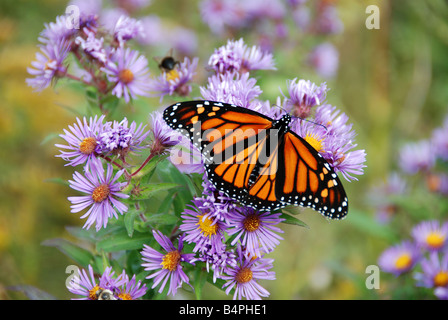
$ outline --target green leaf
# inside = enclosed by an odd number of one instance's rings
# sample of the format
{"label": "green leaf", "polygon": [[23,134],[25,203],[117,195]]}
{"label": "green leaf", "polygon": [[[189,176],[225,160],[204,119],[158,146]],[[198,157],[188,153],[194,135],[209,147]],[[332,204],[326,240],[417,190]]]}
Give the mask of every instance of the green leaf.
{"label": "green leaf", "polygon": [[164,213],[160,213],[158,214],[152,214],[148,216],[146,216],[146,219],[145,224],[150,224],[169,225],[176,224],[179,219],[177,216],[170,214]]}
{"label": "green leaf", "polygon": [[168,157],[168,155],[162,155],[154,157],[145,165],[145,166],[135,177],[140,180],[142,184],[148,184],[153,175],[157,166],[160,162]]}
{"label": "green leaf", "polygon": [[106,236],[97,243],[97,251],[103,250],[106,252],[112,252],[124,250],[139,250],[143,248],[143,244],[149,243],[153,236],[149,233],[143,233],[135,231],[134,232],[132,237],[129,237],[126,230],[123,230],[116,233],[112,234]]}
{"label": "green leaf", "polygon": [[125,225],[128,236],[131,237],[133,236],[134,228],[134,222],[136,217],[139,213],[138,211],[134,209],[131,209],[125,214],[124,219],[124,225]]}
{"label": "green leaf", "polygon": [[55,238],[56,239],[51,239],[43,241],[42,245],[46,246],[55,247],[79,264],[85,266],[89,264],[93,259],[93,254],[87,250],[80,247],[65,239]]}
{"label": "green leaf", "polygon": [[142,187],[143,190],[137,195],[132,195],[132,200],[145,200],[150,198],[153,194],[157,192],[169,190],[174,188],[179,187],[179,185],[175,183],[159,183],[155,184],[149,184]]}
{"label": "green leaf", "polygon": [[176,215],[180,215],[183,211],[185,209],[185,205],[191,201],[195,192],[195,187],[193,183],[186,175],[182,173],[173,165],[168,161],[162,161],[158,166],[157,171],[162,181],[174,183],[185,187],[177,189],[178,193],[173,200],[173,204],[175,211]]}
{"label": "green leaf", "polygon": [[201,300],[202,298],[202,294],[203,288],[206,282],[208,277],[208,273],[202,271],[203,268],[202,268],[196,267],[198,268],[195,268],[193,285],[194,289],[194,292],[197,300]]}
{"label": "green leaf", "polygon": [[282,213],[280,216],[280,218],[286,219],[285,220],[281,222],[283,223],[300,226],[302,227],[309,228],[307,224],[297,218],[292,216],[288,214]]}
{"label": "green leaf", "polygon": [[44,182],[53,183],[62,185],[67,186],[69,185],[69,182],[68,181],[61,178],[60,178],[56,177],[58,178],[49,178],[44,180]]}
{"label": "green leaf", "polygon": [[40,145],[44,145],[52,140],[56,138],[59,138],[59,134],[61,133],[51,133],[49,134],[45,137],[44,138],[41,142]]}

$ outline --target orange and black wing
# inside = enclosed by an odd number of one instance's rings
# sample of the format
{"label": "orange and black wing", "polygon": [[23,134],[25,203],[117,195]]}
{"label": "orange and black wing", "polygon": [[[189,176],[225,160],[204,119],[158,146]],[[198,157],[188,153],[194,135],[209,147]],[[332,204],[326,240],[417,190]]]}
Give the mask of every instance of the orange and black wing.
{"label": "orange and black wing", "polygon": [[280,147],[279,148],[277,180],[275,193],[279,201],[288,204],[312,208],[327,217],[333,219],[341,219],[346,216],[348,209],[348,200],[342,184],[337,175],[327,161],[311,146],[303,139],[291,131],[284,134]]}
{"label": "orange and black wing", "polygon": [[170,127],[179,131],[191,139],[194,146],[201,150],[208,179],[219,190],[223,192],[228,196],[245,204],[249,203],[247,197],[249,186],[256,177],[254,174],[259,166],[259,159],[269,138],[265,132],[272,127],[272,120],[258,112],[224,103],[209,101],[190,101],[175,104],[164,110],[164,118]]}

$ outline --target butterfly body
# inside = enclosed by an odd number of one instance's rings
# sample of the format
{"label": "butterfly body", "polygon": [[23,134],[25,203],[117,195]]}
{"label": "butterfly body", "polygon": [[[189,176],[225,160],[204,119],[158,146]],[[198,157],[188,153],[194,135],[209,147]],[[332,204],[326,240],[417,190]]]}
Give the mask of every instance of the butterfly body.
{"label": "butterfly body", "polygon": [[276,120],[252,110],[225,103],[201,100],[178,103],[166,108],[164,112],[164,119],[171,128],[177,130],[190,139],[203,155],[205,170],[210,181],[217,189],[244,205],[262,211],[271,211],[290,205],[309,207],[332,219],[341,219],[346,216],[348,209],[348,200],[339,178],[325,159],[310,145],[290,129],[291,116],[287,114]]}

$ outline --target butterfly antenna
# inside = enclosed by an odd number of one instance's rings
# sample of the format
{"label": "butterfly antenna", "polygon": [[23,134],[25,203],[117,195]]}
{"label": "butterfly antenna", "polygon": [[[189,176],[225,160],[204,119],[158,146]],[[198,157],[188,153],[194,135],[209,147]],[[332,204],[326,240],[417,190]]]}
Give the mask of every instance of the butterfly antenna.
{"label": "butterfly antenna", "polygon": [[[295,120],[299,119],[300,120],[306,121],[316,125],[321,126],[327,131],[328,131],[327,127],[325,125],[315,122],[314,121],[303,118],[296,116],[290,114],[291,118]],[[276,104],[275,104],[271,106],[274,107],[276,107],[282,110],[286,113],[289,113],[285,108]]]}
{"label": "butterfly antenna", "polygon": [[297,116],[291,115],[292,119],[296,119],[295,120],[299,119],[299,120],[308,122],[313,124],[316,125],[323,127],[327,132],[328,130],[328,129],[325,125],[315,122],[314,121],[303,118]]}

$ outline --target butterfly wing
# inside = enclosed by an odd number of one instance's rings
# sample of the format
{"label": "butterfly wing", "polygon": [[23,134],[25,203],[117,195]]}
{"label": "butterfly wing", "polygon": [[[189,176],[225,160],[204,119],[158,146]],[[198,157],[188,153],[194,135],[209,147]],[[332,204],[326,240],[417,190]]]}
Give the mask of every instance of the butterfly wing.
{"label": "butterfly wing", "polygon": [[258,112],[228,104],[210,101],[189,101],[175,104],[164,110],[164,118],[170,127],[179,131],[191,139],[193,145],[200,149],[203,156],[208,179],[218,189],[231,198],[238,200],[244,204],[248,204],[247,195],[250,183],[255,179],[254,170],[259,167],[258,160],[268,140],[266,130],[272,128],[272,120]]}
{"label": "butterfly wing", "polygon": [[337,175],[325,159],[311,146],[303,139],[289,130],[283,137],[278,156],[278,166],[276,190],[276,195],[279,201],[289,204],[312,208],[318,211],[328,218],[335,219],[341,219],[345,217],[348,210],[348,200],[342,184]]}
{"label": "butterfly wing", "polygon": [[335,172],[316,150],[300,137],[288,129],[280,131],[273,127],[273,120],[257,112],[225,103],[201,100],[177,103],[164,110],[164,118],[171,128],[178,130],[190,139],[203,155],[207,177],[214,186],[229,197],[258,210],[270,211],[290,205],[298,205],[315,209],[331,219],[342,219],[347,214],[348,202],[344,188]]}

